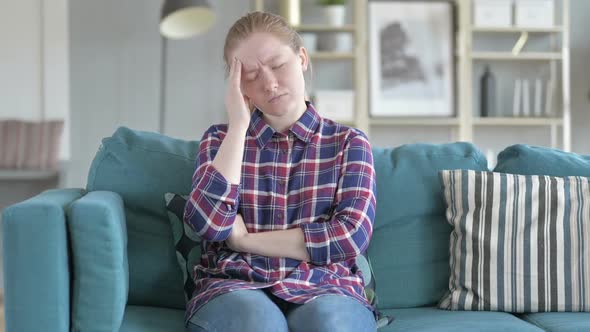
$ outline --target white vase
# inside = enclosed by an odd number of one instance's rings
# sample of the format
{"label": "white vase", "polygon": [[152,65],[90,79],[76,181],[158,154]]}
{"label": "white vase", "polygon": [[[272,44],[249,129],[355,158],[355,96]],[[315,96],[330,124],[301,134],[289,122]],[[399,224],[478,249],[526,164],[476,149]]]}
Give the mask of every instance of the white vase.
{"label": "white vase", "polygon": [[341,52],[345,53],[348,52],[352,52],[352,34],[345,32],[339,32],[335,33],[322,33],[318,38],[317,44],[319,51],[332,52]]}
{"label": "white vase", "polygon": [[326,24],[330,26],[343,26],[345,22],[346,10],[346,5],[328,5],[322,7],[322,9]]}

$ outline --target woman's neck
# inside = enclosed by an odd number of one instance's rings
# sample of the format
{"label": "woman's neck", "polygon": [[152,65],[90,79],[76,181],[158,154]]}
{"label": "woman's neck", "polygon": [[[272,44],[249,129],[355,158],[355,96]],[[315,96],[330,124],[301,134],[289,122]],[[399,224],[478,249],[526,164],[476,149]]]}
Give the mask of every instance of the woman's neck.
{"label": "woman's neck", "polygon": [[290,112],[282,116],[272,116],[264,114],[263,116],[268,125],[272,127],[276,132],[283,133],[285,132],[293,126],[305,112],[307,110],[307,106],[304,102],[303,105],[298,108],[296,112]]}

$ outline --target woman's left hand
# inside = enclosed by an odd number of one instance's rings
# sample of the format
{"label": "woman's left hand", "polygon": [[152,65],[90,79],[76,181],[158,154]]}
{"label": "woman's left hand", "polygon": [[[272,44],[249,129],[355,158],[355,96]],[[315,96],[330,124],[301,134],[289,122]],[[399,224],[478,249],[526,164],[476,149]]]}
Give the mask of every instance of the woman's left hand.
{"label": "woman's left hand", "polygon": [[231,233],[226,242],[229,247],[234,251],[239,252],[245,252],[244,246],[244,242],[248,232],[241,214],[237,214],[235,218]]}

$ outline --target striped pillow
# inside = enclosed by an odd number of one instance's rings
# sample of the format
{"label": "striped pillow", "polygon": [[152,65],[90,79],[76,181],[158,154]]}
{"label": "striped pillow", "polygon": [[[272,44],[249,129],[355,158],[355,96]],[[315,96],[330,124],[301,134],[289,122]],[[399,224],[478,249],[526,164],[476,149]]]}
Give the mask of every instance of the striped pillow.
{"label": "striped pillow", "polygon": [[590,178],[575,177],[532,176],[463,170],[448,170],[440,172],[447,208],[446,213],[448,222],[454,227],[450,239],[450,272],[449,290],[439,303],[440,309],[457,310],[486,310],[511,312],[590,311]]}

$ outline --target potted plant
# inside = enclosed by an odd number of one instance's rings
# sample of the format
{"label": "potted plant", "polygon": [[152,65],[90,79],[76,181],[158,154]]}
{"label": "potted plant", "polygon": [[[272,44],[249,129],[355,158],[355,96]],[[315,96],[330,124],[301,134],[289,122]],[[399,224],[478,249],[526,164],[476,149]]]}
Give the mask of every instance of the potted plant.
{"label": "potted plant", "polygon": [[318,4],[322,7],[323,14],[325,18],[327,24],[331,26],[343,26],[345,21],[346,5],[347,0],[318,0]]}

